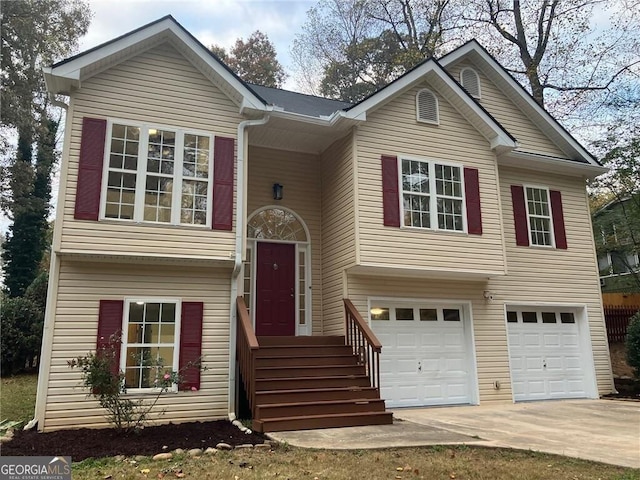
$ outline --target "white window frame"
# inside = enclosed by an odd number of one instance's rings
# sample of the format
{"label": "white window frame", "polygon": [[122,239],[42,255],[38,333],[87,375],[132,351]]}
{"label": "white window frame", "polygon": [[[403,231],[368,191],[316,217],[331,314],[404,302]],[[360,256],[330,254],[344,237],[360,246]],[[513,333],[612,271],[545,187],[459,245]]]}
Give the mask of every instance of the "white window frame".
{"label": "white window frame", "polygon": [[[107,128],[104,151],[99,220],[103,221],[130,222],[154,225],[202,228],[211,228],[213,205],[213,175],[214,165],[213,161],[214,137],[213,133],[195,129],[178,127],[146,122],[140,122],[123,119],[109,118],[107,122]],[[118,124],[140,128],[136,177],[134,215],[134,219],[125,219],[105,217],[106,208],[109,168],[113,124]],[[176,136],[172,197],[170,222],[161,222],[144,220],[144,211],[146,182],[147,174],[155,175],[151,172],[147,172],[148,134],[150,129],[164,130],[174,132]],[[197,135],[209,138],[209,168],[207,180],[207,207],[206,224],[181,223],[181,210],[184,152],[184,135]],[[188,176],[185,180],[191,180]]]}
{"label": "white window frame", "polygon": [[[416,120],[421,123],[429,124],[434,125],[439,125],[439,101],[437,95],[431,89],[425,88],[421,88],[416,94],[415,100],[416,104]],[[420,118],[420,107],[419,96],[424,92],[428,92],[433,96],[435,103],[435,120],[428,120]]]}
{"label": "white window frame", "polygon": [[[480,77],[478,73],[474,68],[470,67],[463,67],[460,71],[460,84],[473,98],[477,99],[481,99],[481,86]],[[463,83],[463,75],[466,70],[473,72],[475,75],[477,81],[478,93],[479,94],[475,95],[468,91]]]}
{"label": "white window frame", "polygon": [[[127,359],[127,347],[144,347],[149,345],[160,346],[173,346],[174,352],[172,362],[170,366],[174,372],[178,372],[179,368],[180,345],[181,331],[181,319],[182,301],[180,298],[158,297],[129,297],[124,299],[124,304],[122,326],[122,333],[120,359],[120,371],[126,373]],[[171,303],[175,304],[175,317],[174,344],[143,344],[133,343],[129,344],[128,339],[129,316],[130,304],[139,302],[148,303]],[[127,393],[157,392],[159,388],[150,387],[148,388],[127,388]],[[168,391],[178,392],[178,385],[174,383]],[[164,366],[169,367],[169,365]]]}
{"label": "white window frame", "polygon": [[[529,246],[537,248],[549,248],[554,249],[556,248],[554,227],[553,222],[553,212],[552,208],[549,188],[545,186],[528,184],[523,186],[524,190],[524,199],[527,218],[527,225],[529,241]],[[530,214],[527,193],[527,189],[533,189],[542,190],[546,192],[549,215],[548,217],[549,223],[550,245],[533,244],[533,237],[531,229],[531,224],[530,220],[532,217],[537,218],[548,218],[543,216]]]}
{"label": "white window frame", "polygon": [[[404,155],[397,155],[398,161],[398,185],[400,209],[401,227],[404,228],[462,234],[466,234],[468,230],[467,221],[466,196],[466,189],[464,175],[464,165],[458,163],[429,158]],[[404,193],[402,179],[402,160],[417,161],[429,164],[429,181],[430,223],[431,227],[422,227],[405,224],[404,205]],[[462,200],[462,218],[463,226],[462,230],[456,230],[442,229],[438,227],[437,197],[460,199]],[[446,166],[455,167],[460,169],[461,197],[453,197],[437,195],[436,191],[435,164]],[[416,194],[416,192],[405,192],[409,194]]]}

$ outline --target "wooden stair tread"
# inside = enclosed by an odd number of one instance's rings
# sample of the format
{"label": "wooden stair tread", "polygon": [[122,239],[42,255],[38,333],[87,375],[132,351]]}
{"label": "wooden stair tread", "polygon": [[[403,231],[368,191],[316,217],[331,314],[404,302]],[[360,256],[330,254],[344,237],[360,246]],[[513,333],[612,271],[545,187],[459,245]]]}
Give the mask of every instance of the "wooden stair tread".
{"label": "wooden stair tread", "polygon": [[320,420],[322,419],[337,418],[347,419],[357,417],[361,418],[366,417],[374,418],[381,417],[388,417],[392,420],[392,412],[386,411],[379,412],[371,412],[349,413],[334,413],[328,414],[308,415],[300,416],[278,417],[262,419],[258,420],[262,423],[269,423],[293,421]]}
{"label": "wooden stair tread", "polygon": [[363,404],[367,404],[377,402],[377,403],[382,402],[385,400],[378,399],[356,398],[351,399],[335,400],[303,401],[305,402],[294,402],[280,403],[259,405],[261,406],[258,408],[263,408],[294,407],[298,406],[321,405],[335,405],[356,403]]}
{"label": "wooden stair tread", "polygon": [[275,390],[261,391],[256,393],[263,394],[288,394],[302,393],[312,393],[340,391],[350,391],[357,392],[365,390],[373,391],[374,390],[378,390],[374,387],[354,386],[353,387],[349,386],[350,387],[333,387],[317,388],[301,389],[279,390]]}
{"label": "wooden stair tread", "polygon": [[265,382],[274,380],[281,381],[291,381],[293,382],[303,380],[319,380],[342,379],[360,379],[364,378],[369,379],[368,375],[364,374],[347,374],[343,375],[317,376],[295,377],[276,377],[256,378],[255,381],[258,382]]}

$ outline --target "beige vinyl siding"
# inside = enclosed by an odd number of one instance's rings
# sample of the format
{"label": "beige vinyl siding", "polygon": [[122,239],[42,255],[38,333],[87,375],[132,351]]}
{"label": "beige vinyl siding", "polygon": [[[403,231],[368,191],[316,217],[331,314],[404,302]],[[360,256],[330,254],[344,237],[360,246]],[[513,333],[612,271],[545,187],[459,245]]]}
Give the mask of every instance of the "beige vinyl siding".
{"label": "beige vinyl siding", "polygon": [[[495,156],[486,140],[432,87],[425,83],[410,90],[368,116],[367,122],[357,128],[358,170],[357,186],[359,198],[358,215],[359,226],[360,260],[362,264],[435,270],[452,270],[462,272],[503,272],[504,266]],[[483,234],[478,235],[413,228],[383,227],[383,214],[381,164],[380,156],[384,154],[398,156],[404,155],[438,161],[454,162],[464,166],[477,168],[479,173]],[[440,126],[416,122],[415,98],[417,91],[426,87],[435,92],[439,100]]]}
{"label": "beige vinyl siding", "polygon": [[[161,422],[186,422],[226,417],[228,408],[228,373],[230,270],[198,268],[177,268],[116,264],[97,264],[61,261],[53,337],[51,365],[47,390],[43,430],[50,430],[62,428],[99,427],[107,425],[103,411],[95,400],[87,398],[87,391],[81,387],[81,373],[76,369],[69,369],[67,360],[95,351],[97,336],[99,300],[122,300],[126,297],[160,297],[179,298],[184,301],[204,301],[202,352],[204,365],[207,369],[201,373],[201,389],[197,392],[165,393],[158,402],[153,418]],[[164,409],[164,416],[158,413]]]}
{"label": "beige vinyl siding", "polygon": [[[496,292],[496,298],[500,303],[523,304],[539,302],[586,305],[598,386],[600,394],[609,393],[613,387],[606,331],[600,297],[599,281],[584,180],[557,175],[552,176],[533,172],[508,168],[500,168],[501,185],[505,224],[505,236],[509,273],[507,277],[491,279],[489,287]],[[516,247],[514,221],[510,185],[531,184],[561,191],[568,250],[541,247]]]}
{"label": "beige vinyl siding", "polygon": [[[391,298],[432,301],[454,300],[464,302],[471,302],[476,364],[478,379],[479,400],[481,404],[496,402],[512,401],[512,394],[510,384],[509,363],[504,314],[504,307],[497,302],[490,303],[483,300],[483,291],[487,288],[484,282],[471,282],[434,280],[411,278],[381,277],[350,275],[348,279],[349,297],[363,317],[368,321],[368,298],[373,297],[387,297]],[[502,387],[496,391],[493,383],[498,380]],[[384,357],[385,351],[383,346],[382,354]]]}
{"label": "beige vinyl siding", "polygon": [[[249,147],[248,160],[248,188],[247,192],[248,216],[260,208],[271,205],[286,207],[295,212],[306,224],[310,232],[312,280],[312,322],[313,334],[322,334],[322,248],[320,158],[315,155],[257,147]],[[274,201],[272,187],[275,182],[284,185],[283,200]]]}
{"label": "beige vinyl siding", "polygon": [[324,335],[344,334],[344,309],[343,305],[344,291],[344,270],[356,263],[355,202],[353,152],[353,135],[349,135],[337,141],[324,152],[322,158],[322,209],[323,231],[323,301]]}
{"label": "beige vinyl siding", "polygon": [[72,93],[70,100],[73,114],[70,120],[71,133],[68,158],[62,160],[67,163],[66,176],[60,182],[66,182],[66,193],[60,217],[63,223],[60,250],[112,254],[133,254],[160,255],[169,257],[186,255],[205,258],[228,258],[234,251],[234,233],[227,231],[218,231],[203,227],[153,225],[128,221],[78,221],[73,218],[83,117],[110,118],[155,124],[162,126],[199,130],[215,135],[235,138],[237,125],[241,118],[238,114],[238,107],[172,47],[167,42],[82,82],[82,88]]}
{"label": "beige vinyl siding", "polygon": [[465,67],[471,67],[478,73],[481,85],[481,95],[480,104],[518,141],[518,150],[564,158],[568,156],[554,143],[511,101],[507,95],[496,87],[482,71],[470,63],[461,62],[446,69],[459,83],[460,79],[460,70]]}

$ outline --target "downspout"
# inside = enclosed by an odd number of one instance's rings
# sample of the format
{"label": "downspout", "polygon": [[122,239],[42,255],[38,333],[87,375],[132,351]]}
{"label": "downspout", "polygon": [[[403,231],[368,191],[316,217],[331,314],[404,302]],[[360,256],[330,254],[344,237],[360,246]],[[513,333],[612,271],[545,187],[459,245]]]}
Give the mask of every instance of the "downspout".
{"label": "downspout", "polygon": [[229,394],[228,411],[230,420],[243,431],[249,430],[236,419],[235,409],[236,395],[236,341],[237,333],[236,302],[238,294],[238,287],[237,280],[242,268],[243,250],[243,241],[245,225],[244,215],[245,201],[245,179],[246,175],[245,168],[245,131],[246,127],[265,125],[269,120],[269,115],[265,115],[262,119],[250,120],[244,120],[238,124],[237,133],[237,187],[236,210],[236,228],[235,261],[231,279],[229,347],[229,381],[228,388]]}

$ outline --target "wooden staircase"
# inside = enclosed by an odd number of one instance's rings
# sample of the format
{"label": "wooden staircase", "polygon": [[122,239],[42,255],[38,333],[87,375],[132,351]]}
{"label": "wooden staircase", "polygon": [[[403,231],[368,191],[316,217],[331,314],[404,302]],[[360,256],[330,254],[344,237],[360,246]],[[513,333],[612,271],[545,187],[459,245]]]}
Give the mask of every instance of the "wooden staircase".
{"label": "wooden staircase", "polygon": [[358,339],[354,340],[347,329],[347,336],[256,337],[251,326],[243,299],[238,297],[238,359],[242,380],[253,416],[253,429],[258,432],[266,432],[352,426],[392,424],[392,414],[385,411],[384,401],[380,399],[378,384],[377,359],[373,362],[374,353],[366,353],[365,345]]}
{"label": "wooden staircase", "polygon": [[380,424],[392,423],[391,413],[385,411],[384,401],[380,399],[378,389],[372,387],[364,365],[360,365],[350,346],[345,345],[345,336],[299,337],[258,337],[259,349],[256,356],[255,369],[255,405],[253,423],[254,430],[262,432]]}

